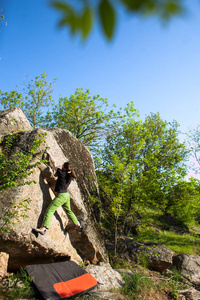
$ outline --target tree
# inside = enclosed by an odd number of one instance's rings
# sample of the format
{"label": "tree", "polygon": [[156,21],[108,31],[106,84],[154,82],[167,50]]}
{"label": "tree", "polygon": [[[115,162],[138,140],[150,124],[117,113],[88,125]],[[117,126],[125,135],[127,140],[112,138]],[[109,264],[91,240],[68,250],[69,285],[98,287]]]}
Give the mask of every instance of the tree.
{"label": "tree", "polygon": [[54,0],[52,3],[53,8],[57,9],[62,15],[62,16],[59,22],[60,27],[66,26],[70,28],[72,34],[79,33],[81,34],[84,40],[90,33],[94,23],[94,20],[99,20],[104,34],[106,38],[110,40],[113,36],[116,27],[117,21],[117,11],[122,9],[133,15],[141,15],[145,16],[150,15],[155,15],[159,17],[163,20],[167,20],[174,16],[182,13],[184,9],[183,1],[179,0],[120,0],[116,1],[106,0],[97,0],[92,2],[83,0],[80,1],[79,5],[73,1],[63,1]]}
{"label": "tree", "polygon": [[[27,79],[28,80],[22,93],[18,92],[17,90],[13,90],[10,92],[4,92],[0,91],[0,103],[3,108],[6,109],[17,107],[21,108],[33,127],[55,127],[67,129],[77,138],[90,148],[91,151],[95,149],[111,126],[111,121],[120,117],[111,109],[109,109],[108,100],[102,97],[98,94],[93,96],[90,94],[90,90],[81,88],[76,90],[75,93],[68,98],[67,96],[59,98],[56,104],[52,99],[52,83],[47,83],[46,79],[47,75],[45,71],[41,76],[38,76],[31,80]],[[51,110],[46,111],[46,108],[50,107],[51,104]]]}
{"label": "tree", "polygon": [[[47,83],[46,79],[47,75],[45,71],[40,76],[36,76],[34,80],[32,79],[27,82],[29,83],[25,83],[24,93],[25,92],[26,93],[25,100],[23,104],[22,108],[24,112],[31,124],[34,128],[39,127],[43,124],[44,120],[43,119],[43,115],[42,108],[47,107],[52,103],[52,94],[53,90],[52,87],[52,83]],[[53,83],[55,83],[56,79],[55,80],[54,78]]]}
{"label": "tree", "polygon": [[188,157],[187,156],[188,152],[185,143],[180,143],[178,136],[179,134],[177,122],[174,121],[170,123],[161,119],[159,113],[155,114],[151,114],[147,116],[143,124],[145,137],[145,142],[141,157],[143,161],[142,172],[142,178],[141,183],[142,187],[145,192],[147,197],[146,201],[150,204],[154,204],[165,210],[167,199],[167,193],[170,187],[174,186],[178,180],[183,179],[186,174],[186,167],[185,163]]}
{"label": "tree", "polygon": [[134,104],[132,101],[125,109],[125,113],[117,112],[122,118],[115,119],[111,130],[107,133],[105,142],[103,147],[95,158],[97,169],[96,171],[99,184],[101,198],[102,198],[104,213],[102,219],[106,227],[110,229],[110,233],[115,235],[114,236],[115,253],[118,237],[118,232],[120,227],[122,227],[127,214],[132,212],[132,201],[134,197],[136,184],[137,184],[136,175],[140,162],[139,158],[143,147],[143,137],[141,140],[140,138],[142,130],[142,123],[139,119],[138,111],[134,108]]}
{"label": "tree", "polygon": [[20,93],[15,90],[13,90],[9,92],[2,92],[0,89],[0,102],[1,106],[5,109],[9,109],[13,108],[18,107],[22,108],[23,107],[23,103],[24,99],[22,93]]}
{"label": "tree", "polygon": [[50,104],[53,103],[52,99],[53,85],[56,81],[56,79],[53,80],[53,82],[48,83],[46,79],[47,75],[45,71],[39,76],[37,76],[33,79],[29,80],[29,79],[27,74],[27,80],[28,81],[24,82],[25,87],[22,93],[15,90],[13,90],[10,92],[4,92],[0,91],[0,103],[4,109],[18,107],[22,109],[34,129],[37,127],[41,127],[44,123],[44,113],[43,109],[49,107]]}
{"label": "tree", "polygon": [[146,207],[156,207],[164,212],[169,202],[171,189],[186,175],[186,167],[184,163],[187,158],[187,151],[184,143],[180,143],[178,136],[178,126],[176,122],[170,123],[162,120],[158,114],[152,114],[146,117],[144,123],[140,119],[133,103],[129,103],[125,109],[125,114],[121,120],[115,123],[113,130],[108,133],[101,156],[98,154],[97,173],[102,199],[105,204],[103,208],[108,212],[108,217],[105,222],[109,223],[115,233],[115,242],[117,239],[117,227],[122,226],[123,221],[128,213],[134,213],[134,211],[142,211]]}
{"label": "tree", "polygon": [[77,138],[81,141],[87,146],[94,147],[98,139],[100,139],[107,129],[110,119],[115,116],[112,110],[107,112],[108,105],[108,101],[99,95],[91,96],[90,90],[79,89],[77,88],[74,94],[69,97],[60,97],[58,103],[53,108],[52,113],[48,113],[46,120],[46,126],[51,127],[56,127],[60,128],[67,129]]}
{"label": "tree", "polygon": [[199,173],[200,169],[200,125],[199,125],[194,129],[189,131],[188,135],[187,133],[188,141],[188,147],[190,150],[193,160],[191,166],[190,166],[192,170],[193,170],[197,173]]}
{"label": "tree", "polygon": [[177,184],[171,187],[168,197],[168,201],[166,210],[173,214],[177,218],[184,223],[189,224],[193,223],[197,220],[198,222],[200,218],[200,206],[199,208],[200,200],[200,180],[191,177],[189,181],[185,181],[181,180],[177,182]]}

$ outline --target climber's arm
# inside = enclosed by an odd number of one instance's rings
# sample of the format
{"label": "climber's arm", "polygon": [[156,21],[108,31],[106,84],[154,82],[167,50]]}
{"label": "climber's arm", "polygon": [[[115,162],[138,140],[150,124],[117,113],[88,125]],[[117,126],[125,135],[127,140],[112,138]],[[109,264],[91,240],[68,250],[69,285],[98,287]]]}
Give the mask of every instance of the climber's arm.
{"label": "climber's arm", "polygon": [[57,170],[58,167],[55,160],[50,152],[47,150],[47,154],[48,154],[50,158],[55,170]]}

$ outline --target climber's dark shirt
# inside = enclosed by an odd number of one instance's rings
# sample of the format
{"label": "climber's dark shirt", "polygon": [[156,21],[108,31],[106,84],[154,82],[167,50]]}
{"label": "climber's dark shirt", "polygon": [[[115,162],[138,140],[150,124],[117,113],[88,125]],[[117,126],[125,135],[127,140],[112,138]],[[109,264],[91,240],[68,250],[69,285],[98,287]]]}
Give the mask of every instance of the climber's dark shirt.
{"label": "climber's dark shirt", "polygon": [[55,192],[62,193],[66,193],[69,186],[72,180],[72,173],[68,173],[65,171],[59,168],[57,168],[57,170],[56,174],[58,177],[55,189]]}

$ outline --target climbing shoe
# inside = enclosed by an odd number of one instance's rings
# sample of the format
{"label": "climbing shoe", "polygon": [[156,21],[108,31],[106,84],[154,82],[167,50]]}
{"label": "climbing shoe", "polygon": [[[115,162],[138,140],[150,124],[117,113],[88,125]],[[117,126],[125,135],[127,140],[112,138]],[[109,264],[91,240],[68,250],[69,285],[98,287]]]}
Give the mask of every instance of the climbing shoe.
{"label": "climbing shoe", "polygon": [[44,227],[42,228],[38,228],[34,229],[34,231],[42,235],[44,235],[46,232],[48,228]]}

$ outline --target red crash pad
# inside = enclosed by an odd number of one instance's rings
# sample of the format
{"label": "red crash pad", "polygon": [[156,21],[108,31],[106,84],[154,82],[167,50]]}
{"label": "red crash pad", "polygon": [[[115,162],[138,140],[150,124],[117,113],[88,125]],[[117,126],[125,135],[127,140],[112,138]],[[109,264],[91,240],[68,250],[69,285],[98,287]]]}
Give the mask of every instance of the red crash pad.
{"label": "red crash pad", "polygon": [[43,297],[47,300],[69,299],[73,296],[83,294],[89,291],[94,288],[97,284],[96,279],[73,261],[67,261],[63,262],[47,264],[30,265],[26,267],[27,273],[34,278],[33,280],[35,285]]}

